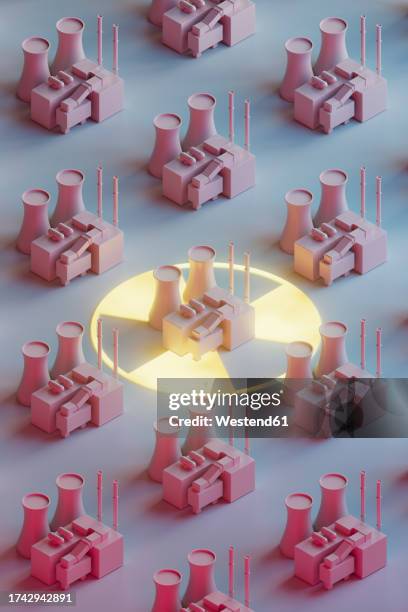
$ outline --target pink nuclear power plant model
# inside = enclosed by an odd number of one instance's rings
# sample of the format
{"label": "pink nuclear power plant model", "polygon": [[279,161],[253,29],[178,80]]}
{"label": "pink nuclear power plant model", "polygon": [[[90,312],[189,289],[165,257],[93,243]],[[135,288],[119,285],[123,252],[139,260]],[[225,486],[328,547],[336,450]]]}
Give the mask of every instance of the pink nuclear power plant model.
{"label": "pink nuclear power plant model", "polygon": [[304,37],[291,38],[286,42],[287,64],[286,72],[279,93],[284,100],[294,103],[294,119],[312,130],[319,128],[330,134],[335,127],[347,123],[353,118],[362,123],[387,109],[387,82],[382,75],[382,26],[376,25],[376,71],[370,70],[366,65],[366,17],[361,16],[361,57],[359,62],[349,58],[345,40],[348,23],[341,18],[331,17],[322,20],[320,24],[321,36],[321,47],[319,56],[313,68],[311,58],[313,46],[312,41]]}
{"label": "pink nuclear power plant model", "polygon": [[312,192],[303,188],[291,190],[285,196],[287,207],[287,220],[279,242],[282,250],[294,256],[294,271],[311,281],[322,279],[325,285],[331,285],[333,281],[342,276],[346,276],[353,271],[359,274],[365,274],[387,261],[387,233],[381,226],[382,186],[382,177],[376,177],[376,223],[371,223],[366,218],[366,170],[363,166],[360,171],[361,201],[360,215],[349,210],[345,192],[348,179],[347,173],[339,169],[329,169],[320,174],[321,192],[320,206],[313,220],[311,214],[311,207],[313,200]]}
{"label": "pink nuclear power plant model", "polygon": [[17,391],[17,402],[31,408],[31,424],[48,433],[58,432],[64,438],[68,437],[72,431],[91,425],[99,427],[123,414],[123,385],[118,379],[118,330],[113,330],[114,358],[114,377],[110,376],[102,371],[102,321],[98,320],[98,368],[86,361],[82,350],[83,324],[72,321],[64,321],[57,326],[58,350],[56,358],[50,373],[48,367],[49,345],[41,341],[27,342],[22,348],[24,360],[24,369],[21,381]]}
{"label": "pink nuclear power plant model", "polygon": [[58,502],[54,517],[49,526],[48,513],[50,499],[45,493],[29,493],[23,497],[24,523],[17,544],[17,552],[23,557],[31,560],[31,576],[48,586],[57,584],[59,588],[65,590],[78,580],[84,580],[89,576],[100,579],[122,566],[124,562],[124,538],[118,531],[118,482],[114,480],[112,493],[113,507],[113,527],[106,526],[102,521],[103,474],[98,470],[97,479],[98,510],[96,519],[86,514],[82,499],[82,493],[85,480],[82,475],[74,473],[65,473],[57,476]]}
{"label": "pink nuclear power plant model", "polygon": [[229,289],[224,289],[217,285],[213,267],[216,253],[211,246],[194,246],[189,251],[189,276],[183,295],[182,304],[179,287],[182,273],[178,267],[169,265],[159,267],[153,272],[156,283],[156,292],[149,316],[149,323],[153,328],[162,332],[163,346],[181,357],[190,353],[196,361],[208,352],[223,348],[230,351],[253,339],[255,332],[255,310],[250,304],[250,256],[247,251],[244,255],[244,300],[234,294],[234,244],[229,244]]}
{"label": "pink nuclear power plant model", "polygon": [[85,175],[80,169],[65,169],[58,172],[56,179],[58,187],[58,197],[55,209],[50,220],[48,216],[48,205],[50,201],[50,195],[46,190],[39,188],[29,189],[23,193],[24,217],[16,245],[18,250],[30,256],[30,270],[48,282],[58,279],[61,284],[65,286],[74,278],[85,275],[90,272],[100,275],[123,261],[124,236],[118,225],[119,182],[117,176],[113,177],[113,225],[103,219],[102,202],[102,166],[97,168],[97,215],[85,209],[82,192]]}
{"label": "pink nuclear power plant model", "polygon": [[295,576],[311,585],[321,584],[327,589],[331,589],[335,584],[352,576],[362,579],[385,567],[387,560],[387,536],[381,532],[381,481],[377,480],[376,488],[377,516],[376,529],[366,523],[366,473],[362,471],[360,477],[361,510],[359,519],[348,513],[345,497],[348,480],[343,474],[332,473],[326,474],[320,478],[321,498],[320,508],[313,527],[311,523],[312,497],[304,493],[292,493],[286,498],[287,520],[286,527],[280,545],[282,554],[294,560]]}
{"label": "pink nuclear power plant model", "polygon": [[255,3],[251,0],[151,0],[151,5],[148,16],[151,22],[162,29],[162,43],[181,54],[190,53],[196,58],[209,48],[214,48],[221,42],[228,46],[233,46],[255,33],[256,25],[256,12]]}
{"label": "pink nuclear power plant model", "polygon": [[186,592],[181,600],[180,595],[180,587],[182,580],[182,575],[177,569],[163,569],[156,572],[153,578],[156,590],[155,600],[151,612],[210,612],[214,611],[237,612],[254,612],[250,607],[250,585],[251,559],[249,555],[244,556],[244,582],[245,604],[241,603],[235,599],[235,549],[231,546],[229,550],[229,576],[228,595],[217,590],[214,575],[215,571],[216,555],[211,549],[198,549],[192,550],[188,557],[190,575]]}
{"label": "pink nuclear power plant model", "polygon": [[55,58],[50,69],[48,62],[49,43],[47,39],[35,36],[25,39],[22,44],[24,59],[24,66],[17,90],[17,97],[30,105],[31,119],[47,129],[52,130],[57,127],[65,135],[74,126],[85,123],[89,118],[98,123],[103,121],[124,108],[124,83],[118,73],[118,26],[113,24],[113,68],[111,72],[102,66],[102,16],[97,17],[98,53],[97,63],[85,57],[81,38],[86,24],[79,18],[65,17],[59,20],[56,25],[58,36],[58,46]]}
{"label": "pink nuclear power plant model", "polygon": [[156,135],[155,146],[148,165],[148,170],[154,177],[162,179],[163,195],[180,206],[190,205],[196,210],[209,200],[215,200],[220,196],[233,198],[255,185],[255,157],[250,151],[250,103],[247,99],[244,104],[245,114],[245,143],[243,148],[235,143],[234,115],[235,111],[235,93],[229,91],[229,138],[217,134],[214,119],[216,100],[213,95],[206,93],[198,93],[191,96],[188,100],[190,115],[188,131],[181,144],[180,139],[180,129],[182,121],[178,115],[169,113],[157,115],[154,121]]}
{"label": "pink nuclear power plant model", "polygon": [[[288,404],[294,406],[294,424],[310,434],[331,437],[330,421],[335,415],[336,409],[335,398],[344,398],[344,402],[350,401],[350,390],[353,394],[352,401],[354,406],[358,406],[364,399],[377,379],[381,377],[382,373],[381,351],[382,347],[382,328],[376,328],[376,344],[377,364],[375,376],[366,369],[366,319],[361,319],[361,361],[359,365],[350,362],[347,354],[346,345],[347,325],[338,321],[331,321],[323,323],[320,328],[321,350],[318,362],[313,375],[311,365],[312,348],[306,343],[293,343],[288,347],[287,354],[288,361],[287,376],[289,380],[289,390],[285,394],[285,399]],[[368,419],[371,421],[378,417],[373,401],[369,403],[368,410]],[[305,349],[299,351],[299,345],[304,345]],[[292,345],[296,347],[296,351],[291,350]]]}

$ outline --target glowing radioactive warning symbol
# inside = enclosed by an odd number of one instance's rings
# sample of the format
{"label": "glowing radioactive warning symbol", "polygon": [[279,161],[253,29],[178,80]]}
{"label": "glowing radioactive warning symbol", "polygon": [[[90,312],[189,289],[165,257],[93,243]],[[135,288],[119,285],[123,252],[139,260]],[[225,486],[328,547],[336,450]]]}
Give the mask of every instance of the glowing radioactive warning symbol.
{"label": "glowing radioactive warning symbol", "polygon": [[[161,333],[148,325],[148,316],[154,298],[155,284],[152,269],[131,278],[112,289],[102,300],[93,313],[90,332],[93,348],[97,350],[97,319],[102,318],[104,332],[102,358],[108,368],[113,369],[113,347],[111,329],[119,329],[119,375],[136,384],[155,390],[158,378],[270,378],[284,376],[286,364],[285,346],[292,341],[304,341],[311,344],[315,353],[320,342],[319,327],[321,323],[319,312],[309,297],[293,284],[269,272],[251,267],[251,303],[255,310],[255,339],[232,351],[222,349],[205,354],[199,361],[194,361],[191,355],[180,357],[162,347]],[[218,285],[228,288],[228,263],[214,262]],[[235,264],[235,294],[243,295],[244,267]],[[189,263],[176,264],[187,278]],[[180,288],[182,294],[186,281],[182,277]]]}

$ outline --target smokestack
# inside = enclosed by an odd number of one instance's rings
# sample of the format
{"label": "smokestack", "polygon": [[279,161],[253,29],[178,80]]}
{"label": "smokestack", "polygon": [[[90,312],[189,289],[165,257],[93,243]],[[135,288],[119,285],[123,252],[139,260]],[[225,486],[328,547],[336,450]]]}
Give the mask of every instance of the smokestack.
{"label": "smokestack", "polygon": [[113,484],[113,529],[116,530],[118,529],[118,510],[119,498],[118,481],[114,479]]}
{"label": "smokestack", "polygon": [[103,338],[102,319],[99,318],[97,321],[97,340],[98,344],[97,348],[98,362],[98,369],[102,371],[102,342]]}
{"label": "smokestack", "polygon": [[244,556],[245,579],[245,606],[249,608],[250,604],[250,559],[251,559],[249,555]]}
{"label": "smokestack", "polygon": [[102,194],[103,188],[103,169],[101,165],[101,163],[97,168],[97,213],[99,218],[103,218],[103,192]]}
{"label": "smokestack", "polygon": [[234,107],[235,92],[232,90],[228,92],[229,102],[229,139],[232,144],[234,143],[235,134],[234,129],[234,117],[235,105]]}
{"label": "smokestack", "polygon": [[366,473],[363,469],[360,473],[360,496],[361,504],[360,513],[361,521],[365,523],[366,513],[366,506],[365,502],[366,488]]}
{"label": "smokestack", "polygon": [[97,55],[98,53],[97,61],[99,66],[102,66],[103,60],[102,50],[103,18],[100,14],[97,17]]}
{"label": "smokestack", "polygon": [[102,503],[103,481],[103,474],[102,470],[98,470],[97,475],[97,520],[102,523]]}
{"label": "smokestack", "polygon": [[245,454],[249,456],[250,454],[250,439],[248,433],[248,428],[245,428],[245,445],[244,450]]}
{"label": "smokestack", "polygon": [[365,319],[361,319],[361,332],[360,336],[361,342],[361,369],[365,371],[366,363],[366,353],[365,349],[366,341],[366,321]]}
{"label": "smokestack", "polygon": [[244,281],[244,302],[249,304],[250,300],[250,253],[245,251],[244,256],[244,272],[245,276]]}
{"label": "smokestack", "polygon": [[366,200],[366,169],[364,165],[360,170],[360,184],[361,202],[361,206],[360,213],[362,218],[365,218]]}
{"label": "smokestack", "polygon": [[118,75],[118,44],[119,38],[118,40],[119,25],[118,27],[115,23],[113,26],[113,72]]}
{"label": "smokestack", "polygon": [[250,102],[249,100],[245,100],[245,148],[248,152],[250,149]]}
{"label": "smokestack", "polygon": [[382,330],[381,328],[377,328],[376,333],[376,339],[377,357],[377,361],[376,374],[377,378],[381,378],[381,369],[382,367],[381,362],[382,336]]}
{"label": "smokestack", "polygon": [[118,329],[115,328],[113,331],[113,336],[114,358],[114,366],[113,368],[114,376],[117,380],[118,376],[118,370],[119,348],[119,333]]}
{"label": "smokestack", "polygon": [[118,225],[118,212],[119,200],[118,183],[119,181],[117,176],[114,176],[113,179],[113,224],[116,228]]}
{"label": "smokestack", "polygon": [[360,23],[361,45],[361,66],[364,68],[366,64],[366,18],[363,14],[360,18]]}
{"label": "smokestack", "polygon": [[228,260],[229,264],[229,293],[234,296],[234,243],[231,241],[229,244],[229,256]]}
{"label": "smokestack", "polygon": [[382,204],[382,177],[378,176],[376,178],[376,223],[378,227],[381,227]]}
{"label": "smokestack", "polygon": [[234,561],[235,554],[234,547],[230,545],[229,550],[229,596],[232,600],[234,597],[234,580],[235,560]]}
{"label": "smokestack", "polygon": [[376,29],[376,67],[377,75],[381,77],[382,67],[382,26],[377,24]]}
{"label": "smokestack", "polygon": [[376,489],[376,500],[377,522],[377,528],[380,532],[381,529],[382,523],[382,505],[381,484],[381,480],[377,480]]}
{"label": "smokestack", "polygon": [[[229,431],[229,445],[232,447],[234,447],[234,431],[232,426],[230,424]],[[233,408],[232,403],[230,400],[229,407],[229,415],[232,420],[233,414]]]}

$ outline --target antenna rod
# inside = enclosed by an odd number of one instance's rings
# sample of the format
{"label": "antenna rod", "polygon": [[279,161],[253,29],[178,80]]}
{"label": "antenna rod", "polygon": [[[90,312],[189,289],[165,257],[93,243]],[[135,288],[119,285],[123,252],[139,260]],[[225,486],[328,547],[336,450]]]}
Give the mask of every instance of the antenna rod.
{"label": "antenna rod", "polygon": [[113,72],[117,75],[119,71],[118,66],[118,54],[119,28],[120,27],[115,24],[113,26]]}
{"label": "antenna rod", "polygon": [[360,186],[361,202],[361,206],[360,213],[362,218],[365,218],[366,202],[366,169],[364,165],[360,170]]}
{"label": "antenna rod", "polygon": [[234,125],[234,115],[235,107],[234,105],[235,93],[232,89],[228,92],[229,102],[229,139],[232,144],[234,143],[235,136]]}
{"label": "antenna rod", "polygon": [[103,338],[102,319],[98,318],[97,323],[97,339],[98,345],[97,349],[98,361],[98,369],[102,371],[102,342]]}
{"label": "antenna rod", "polygon": [[360,18],[360,23],[361,45],[361,66],[364,68],[366,64],[366,17],[367,16],[363,15]]}
{"label": "antenna rod", "polygon": [[360,336],[361,340],[361,369],[365,371],[366,365],[366,319],[361,319],[361,332]]}
{"label": "antenna rod", "polygon": [[245,148],[248,152],[250,149],[250,102],[247,98],[247,100],[245,100]]}
{"label": "antenna rod", "polygon": [[99,218],[103,218],[103,206],[102,202],[103,194],[103,169],[100,163],[97,169],[97,213]]}
{"label": "antenna rod", "polygon": [[361,521],[365,523],[366,513],[366,505],[365,501],[366,491],[366,473],[363,469],[360,473],[360,496],[361,504],[360,513]]}
{"label": "antenna rod", "polygon": [[376,499],[377,521],[377,530],[381,531],[382,521],[382,501],[381,480],[377,480],[376,487]]}
{"label": "antenna rod", "polygon": [[382,218],[381,220],[382,212],[382,177],[378,176],[376,178],[376,223],[378,227],[382,227],[381,226]]}
{"label": "antenna rod", "polygon": [[119,196],[119,192],[118,188],[119,180],[117,176],[114,176],[113,179],[113,224],[116,228],[118,225],[118,216]]}
{"label": "antenna rod", "polygon": [[235,560],[234,561],[235,554],[234,547],[230,545],[229,550],[229,595],[230,599],[234,599],[234,580]]}
{"label": "antenna rod", "polygon": [[377,75],[381,77],[382,69],[382,26],[377,24],[376,29],[376,47],[377,63],[376,67]]}
{"label": "antenna rod", "polygon": [[377,359],[377,363],[376,374],[377,378],[381,378],[381,370],[382,366],[381,361],[382,337],[382,330],[381,328],[377,328],[376,333],[376,337]]}
{"label": "antenna rod", "polygon": [[229,293],[234,296],[234,243],[231,241],[229,244],[229,256],[228,260],[229,264]]}
{"label": "antenna rod", "polygon": [[244,302],[249,304],[250,300],[250,254],[247,250],[244,254],[244,271],[245,275],[244,282]]}
{"label": "antenna rod", "polygon": [[118,376],[118,371],[119,349],[119,332],[117,328],[113,329],[113,337],[114,359],[114,365],[113,370],[114,376],[117,380]]}
{"label": "antenna rod", "polygon": [[119,494],[118,481],[114,479],[113,484],[113,529],[117,531],[118,527],[118,512],[119,498]]}
{"label": "antenna rod", "polygon": [[97,61],[99,66],[101,66],[103,62],[102,49],[102,45],[103,23],[103,17],[99,14],[97,17],[97,52],[98,56]]}
{"label": "antenna rod", "polygon": [[97,475],[97,518],[98,522],[102,522],[102,502],[103,480],[103,474],[102,470],[98,470]]}
{"label": "antenna rod", "polygon": [[251,559],[249,555],[244,556],[245,578],[245,606],[249,608],[250,602],[250,561]]}

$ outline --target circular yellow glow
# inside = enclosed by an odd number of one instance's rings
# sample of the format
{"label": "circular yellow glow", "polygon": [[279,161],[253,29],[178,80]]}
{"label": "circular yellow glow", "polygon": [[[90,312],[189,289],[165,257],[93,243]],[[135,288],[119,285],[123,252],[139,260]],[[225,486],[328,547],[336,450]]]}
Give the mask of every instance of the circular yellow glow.
{"label": "circular yellow glow", "polygon": [[[255,339],[261,341],[282,345],[282,353],[286,344],[295,341],[303,341],[311,344],[315,353],[320,342],[319,327],[321,323],[319,312],[309,297],[297,287],[284,279],[264,270],[250,268],[251,279],[264,279],[274,287],[250,303],[255,309]],[[118,370],[119,375],[135,384],[154,390],[157,388],[157,378],[227,378],[231,377],[218,350],[207,354],[198,361],[194,361],[191,355],[180,357],[173,353],[164,349],[160,354],[146,359],[146,361],[132,370],[125,369],[119,365]],[[154,297],[155,285],[152,269],[127,280],[110,291],[97,306],[92,317],[90,331],[92,345],[97,351],[97,320],[104,317],[131,321],[148,327],[148,315]],[[111,370],[113,366],[112,358],[103,349],[102,354],[103,361]],[[228,271],[228,263],[214,262],[214,268]],[[267,377],[281,377],[285,374],[281,370],[268,372]],[[234,271],[243,274],[244,266],[235,264]],[[175,264],[182,270],[188,269],[189,263]],[[185,280],[181,279],[181,291]]]}

